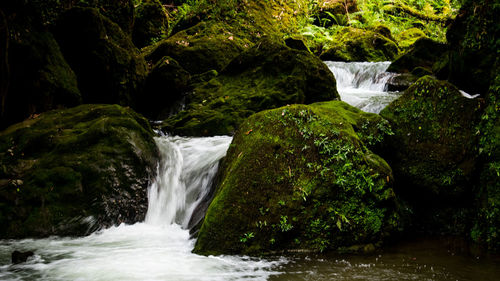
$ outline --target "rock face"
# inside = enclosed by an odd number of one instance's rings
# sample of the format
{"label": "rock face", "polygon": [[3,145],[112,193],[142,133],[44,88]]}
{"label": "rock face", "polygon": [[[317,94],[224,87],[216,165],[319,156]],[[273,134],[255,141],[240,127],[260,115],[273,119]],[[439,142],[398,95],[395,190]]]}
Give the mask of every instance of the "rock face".
{"label": "rock face", "polygon": [[445,44],[437,42],[427,38],[421,38],[415,42],[407,53],[400,57],[395,60],[389,67],[387,71],[392,72],[403,73],[407,73],[411,72],[418,67],[422,67],[426,69],[430,72],[432,72],[434,64],[440,60],[445,55],[447,51],[447,47]]}
{"label": "rock face", "polygon": [[[476,174],[477,154],[476,148],[477,142],[476,125],[481,113],[480,101],[463,97],[457,88],[448,82],[437,80],[429,76],[425,76],[412,85],[402,96],[387,107],[380,114],[389,121],[395,133],[385,143],[386,151],[383,155],[393,169],[398,188],[396,192],[413,205],[428,228],[437,228],[454,223],[450,216],[458,215],[459,208],[467,208],[472,207],[471,193],[472,189],[472,180]],[[441,216],[437,213],[450,207],[455,209],[457,213]],[[464,218],[457,218],[458,224],[464,223]],[[458,229],[454,227],[457,232],[464,231]]]}
{"label": "rock face", "polygon": [[0,216],[0,236],[6,238],[36,237],[51,235],[82,235],[97,228],[123,222],[132,223],[143,220],[147,209],[147,189],[150,179],[154,175],[158,154],[151,129],[145,119],[131,110],[117,105],[83,105],[71,109],[50,111],[35,118],[14,125],[0,133]]}
{"label": "rock face", "polygon": [[321,54],[320,58],[323,60],[340,61],[345,61],[349,62],[354,61],[392,61],[398,54],[399,50],[397,45],[387,35],[380,32],[380,30],[366,30],[349,27],[345,27],[334,35],[333,45]]}
{"label": "rock face", "polygon": [[236,58],[215,78],[195,88],[192,94],[187,97],[186,108],[176,115],[165,120],[163,129],[176,134],[187,135],[208,135],[231,134],[244,119],[252,114],[262,110],[279,107],[287,104],[306,103],[339,99],[334,76],[325,64],[309,52],[292,49],[286,46],[281,42],[274,41],[269,38],[265,38],[253,47]]}
{"label": "rock face", "polygon": [[100,14],[97,9],[89,8],[74,8],[64,13],[58,21],[55,30],[55,36],[67,61],[76,74],[84,103],[102,103],[126,105],[134,105],[138,95],[141,91],[147,71],[145,61],[139,57],[139,53],[127,35],[121,30],[119,26]]}
{"label": "rock face", "polygon": [[145,0],[140,3],[136,9],[136,13],[132,37],[133,37],[133,41],[137,47],[142,48],[167,35],[168,25],[168,19],[161,3],[159,0]]}
{"label": "rock face", "polygon": [[391,169],[382,158],[371,152],[369,148],[377,145],[391,132],[387,122],[377,115],[363,112],[339,100],[309,105],[293,105],[257,113],[243,122],[235,136],[220,169],[221,177],[214,199],[210,205],[198,236],[194,252],[204,254],[262,254],[277,250],[306,249],[323,251],[339,249],[361,244],[378,243],[397,231],[401,224],[397,201],[391,187],[393,180]]}
{"label": "rock face", "polygon": [[5,87],[3,95],[0,128],[4,128],[12,124],[23,120],[34,114],[61,107],[77,106],[82,100],[77,84],[77,79],[74,73],[65,60],[54,38],[50,32],[30,31],[21,31],[9,43],[8,58],[6,70],[10,72],[9,79],[3,81]]}

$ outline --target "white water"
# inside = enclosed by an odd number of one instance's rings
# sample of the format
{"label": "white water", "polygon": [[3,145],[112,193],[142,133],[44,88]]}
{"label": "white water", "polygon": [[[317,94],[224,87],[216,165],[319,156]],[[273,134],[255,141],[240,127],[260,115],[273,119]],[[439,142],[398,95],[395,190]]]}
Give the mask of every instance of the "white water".
{"label": "white water", "polygon": [[388,92],[386,89],[386,83],[395,74],[386,71],[391,62],[340,62],[326,61],[325,63],[335,76],[337,83],[337,89],[340,95],[341,99],[349,104],[367,112],[378,113],[392,101],[399,97],[399,93],[395,92]]}
{"label": "white water", "polygon": [[[272,270],[285,260],[271,261],[234,256],[205,257],[191,253],[195,242],[190,236],[186,226],[195,207],[207,192],[211,181],[217,170],[218,161],[225,155],[231,141],[231,137],[191,138],[170,137],[162,137],[156,139],[163,160],[158,168],[159,173],[155,183],[149,188],[149,207],[145,222],[132,225],[122,225],[97,232],[89,236],[80,238],[56,238],[0,241],[0,280],[183,280],[266,280],[270,275],[278,274]],[[10,253],[15,250],[35,250],[35,257],[29,259],[27,263],[16,265],[10,265]]]}

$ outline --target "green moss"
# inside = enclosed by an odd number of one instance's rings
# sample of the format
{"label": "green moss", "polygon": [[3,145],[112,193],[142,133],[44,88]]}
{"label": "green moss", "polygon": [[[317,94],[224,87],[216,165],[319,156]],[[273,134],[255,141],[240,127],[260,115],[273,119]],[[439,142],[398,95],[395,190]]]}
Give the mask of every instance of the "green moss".
{"label": "green moss", "polygon": [[17,124],[0,133],[0,157],[2,165],[0,176],[0,197],[4,203],[0,206],[2,215],[0,232],[3,237],[16,237],[56,235],[84,235],[89,227],[83,219],[92,216],[97,227],[122,222],[135,222],[144,218],[147,202],[146,190],[150,177],[154,171],[157,159],[157,152],[151,129],[145,119],[129,109],[114,105],[83,105],[72,109],[46,112],[34,119]]}
{"label": "green moss", "polygon": [[[382,241],[401,227],[397,205],[391,186],[393,180],[391,170],[384,160],[370,152],[363,142],[360,133],[363,124],[369,122],[375,126],[384,120],[375,114],[364,113],[342,102],[334,101],[309,105],[294,105],[257,113],[241,124],[221,168],[222,176],[216,195],[208,210],[195,247],[195,252],[205,254],[239,253],[250,254],[261,254],[276,250],[307,249],[322,251],[336,249],[340,247]],[[251,239],[246,239],[249,233],[253,234]],[[382,129],[377,134],[386,134]]]}
{"label": "green moss", "polygon": [[380,30],[367,30],[347,27],[337,31],[333,36],[333,41],[329,44],[327,48],[321,55],[321,59],[325,60],[340,61],[389,61],[394,59],[398,55],[399,51],[398,46],[391,39],[380,33]]}
{"label": "green moss", "polygon": [[164,130],[184,135],[206,135],[231,134],[245,118],[259,111],[294,103],[308,103],[339,98],[335,86],[335,79],[324,63],[308,52],[288,48],[281,42],[276,42],[270,38],[265,38],[256,45],[236,58],[215,78],[197,87],[188,98],[186,108],[178,114],[166,120],[163,126]]}
{"label": "green moss", "polygon": [[[420,29],[416,28],[411,28],[409,29],[404,31],[400,34],[399,35],[399,39],[397,42],[400,48],[405,49],[406,49],[413,45],[418,39],[427,37],[424,32]],[[432,52],[434,51],[428,50]]]}
{"label": "green moss", "polygon": [[168,18],[166,12],[163,7],[161,2],[158,0],[144,0],[135,9],[135,17],[132,35],[133,41],[135,45],[141,48],[157,41],[167,36],[168,28]]}
{"label": "green moss", "polygon": [[395,176],[398,182],[397,190],[402,197],[412,203],[421,217],[419,218],[424,225],[424,229],[436,230],[432,227],[448,228],[457,233],[465,231],[450,224],[464,225],[467,218],[461,218],[457,221],[453,221],[447,214],[435,215],[441,211],[451,207],[456,209],[473,207],[470,198],[476,166],[478,162],[476,147],[477,143],[476,131],[474,127],[481,113],[480,102],[462,97],[457,88],[448,82],[438,80],[426,75],[405,91],[404,95],[384,109],[380,114],[389,121],[394,131],[394,135],[387,139],[384,145],[386,150],[383,154],[393,168]]}

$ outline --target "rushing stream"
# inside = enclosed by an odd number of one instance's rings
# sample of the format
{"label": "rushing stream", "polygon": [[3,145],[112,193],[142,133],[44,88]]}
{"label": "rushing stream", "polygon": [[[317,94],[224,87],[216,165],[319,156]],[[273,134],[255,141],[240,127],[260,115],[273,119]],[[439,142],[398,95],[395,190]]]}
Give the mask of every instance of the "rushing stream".
{"label": "rushing stream", "polygon": [[[158,177],[148,191],[149,204],[145,222],[129,225],[122,225],[99,231],[86,237],[76,238],[53,237],[44,239],[0,240],[0,280],[194,280],[388,280],[500,280],[500,260],[495,257],[484,257],[472,250],[465,244],[450,243],[451,240],[438,240],[426,239],[395,245],[368,255],[331,255],[307,254],[257,258],[234,256],[205,257],[191,253],[195,240],[190,238],[189,227],[196,208],[207,194],[218,167],[218,162],[225,155],[232,137],[188,138],[163,136],[156,138],[162,160],[158,168]],[[385,92],[385,84],[390,74],[385,73],[389,63],[348,63],[326,62],[336,77],[339,91],[343,100],[368,112],[378,112],[397,97],[398,93]],[[10,254],[15,250],[25,251],[33,250],[36,254],[23,264],[11,265]]]}
{"label": "rushing stream", "polygon": [[388,92],[386,84],[394,74],[386,71],[391,62],[340,62],[326,61],[325,63],[335,76],[337,83],[337,89],[343,101],[366,112],[378,113],[391,102],[401,95],[397,92]]}

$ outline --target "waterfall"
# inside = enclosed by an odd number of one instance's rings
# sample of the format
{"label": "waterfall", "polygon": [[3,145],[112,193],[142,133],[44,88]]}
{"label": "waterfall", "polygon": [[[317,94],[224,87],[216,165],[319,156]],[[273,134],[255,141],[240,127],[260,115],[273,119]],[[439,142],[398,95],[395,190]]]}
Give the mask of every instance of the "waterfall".
{"label": "waterfall", "polygon": [[335,76],[337,83],[337,88],[342,100],[366,112],[379,113],[382,109],[399,96],[399,93],[393,92],[387,92],[386,88],[386,84],[391,77],[396,74],[386,72],[391,62],[340,62],[326,61],[325,63]]}
{"label": "waterfall", "polygon": [[187,228],[193,211],[203,199],[207,196],[218,167],[218,162],[226,153],[232,138],[227,136],[216,136],[218,137],[198,138],[168,137],[159,137],[155,139],[161,155],[161,161],[159,165],[156,179],[149,189],[148,194],[149,203],[146,218],[146,223],[156,225],[169,225],[175,223]]}

